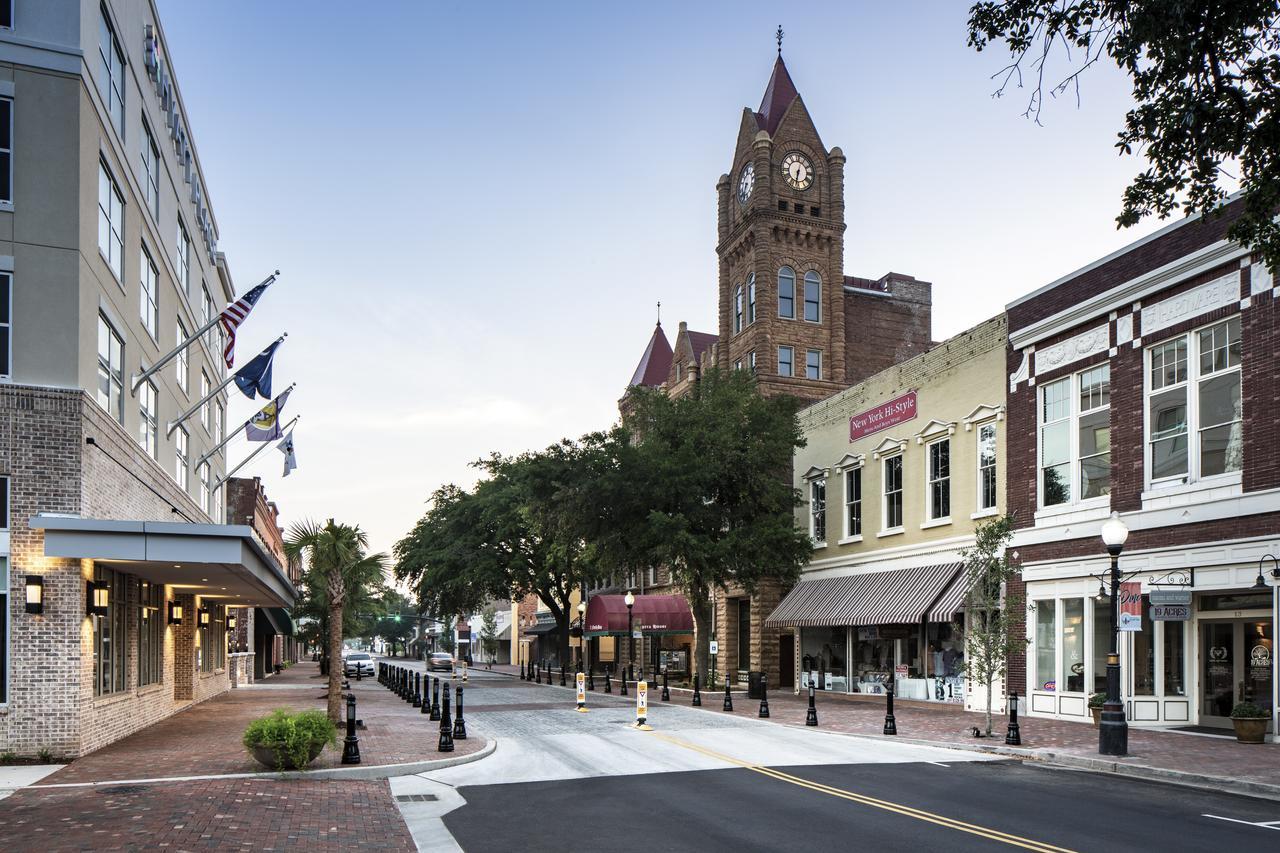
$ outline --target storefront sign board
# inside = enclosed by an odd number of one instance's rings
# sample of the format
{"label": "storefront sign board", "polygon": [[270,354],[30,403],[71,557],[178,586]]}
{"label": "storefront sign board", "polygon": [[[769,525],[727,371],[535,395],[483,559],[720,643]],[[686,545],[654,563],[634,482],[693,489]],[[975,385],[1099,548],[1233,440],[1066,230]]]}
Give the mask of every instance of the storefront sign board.
{"label": "storefront sign board", "polygon": [[1119,621],[1119,631],[1140,632],[1142,628],[1142,594],[1140,580],[1121,583],[1119,589],[1119,602],[1120,606]]}
{"label": "storefront sign board", "polygon": [[1151,605],[1178,605],[1190,607],[1192,598],[1192,594],[1190,590],[1153,590],[1148,593],[1148,599]]}
{"label": "storefront sign board", "polygon": [[1187,621],[1190,619],[1191,607],[1178,604],[1153,604],[1150,609],[1150,616],[1153,621]]}
{"label": "storefront sign board", "polygon": [[858,413],[850,417],[850,442],[915,418],[917,413],[917,392],[913,390],[875,408]]}
{"label": "storefront sign board", "polygon": [[710,647],[709,654],[714,655],[718,655],[718,642],[712,639],[709,644]]}

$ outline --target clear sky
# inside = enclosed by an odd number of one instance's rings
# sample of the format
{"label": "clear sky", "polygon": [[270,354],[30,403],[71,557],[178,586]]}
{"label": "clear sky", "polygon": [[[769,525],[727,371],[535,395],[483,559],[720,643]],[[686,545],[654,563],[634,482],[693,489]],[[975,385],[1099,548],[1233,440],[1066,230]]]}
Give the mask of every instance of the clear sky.
{"label": "clear sky", "polygon": [[[267,450],[242,473],[260,475],[287,520],[334,517],[364,526],[376,548],[389,550],[423,512],[428,495],[443,482],[474,483],[469,462],[492,451],[518,452],[609,425],[653,326],[656,300],[672,341],[679,319],[705,332],[716,330],[715,183],[729,163],[743,107],[757,108],[775,57],[774,28],[785,27],[784,58],[826,144],[846,153],[846,274],[877,277],[892,269],[934,282],[934,339],[943,339],[1001,311],[1007,302],[1154,230],[1158,223],[1116,232],[1122,189],[1143,163],[1117,156],[1113,143],[1129,101],[1127,81],[1106,65],[1088,72],[1079,109],[1073,96],[1050,102],[1041,128],[1023,118],[1025,89],[993,101],[991,76],[1005,63],[1003,51],[974,52],[965,46],[966,3],[451,3],[313,0],[159,0],[162,20],[231,269],[242,292],[278,266],[283,273],[240,332],[240,364],[282,331],[291,333],[276,362],[276,383],[299,382],[285,415],[298,414],[298,471],[281,480],[279,453]],[[238,396],[232,425],[257,408]],[[230,445],[233,465],[248,451],[239,438]]]}

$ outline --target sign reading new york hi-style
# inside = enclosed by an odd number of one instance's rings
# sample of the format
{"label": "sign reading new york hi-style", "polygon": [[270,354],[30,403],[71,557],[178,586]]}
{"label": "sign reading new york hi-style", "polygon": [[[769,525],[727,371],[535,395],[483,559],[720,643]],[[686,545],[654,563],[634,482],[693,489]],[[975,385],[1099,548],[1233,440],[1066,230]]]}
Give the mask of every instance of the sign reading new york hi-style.
{"label": "sign reading new york hi-style", "polygon": [[917,392],[912,390],[875,408],[850,416],[850,442],[913,419],[917,416]]}

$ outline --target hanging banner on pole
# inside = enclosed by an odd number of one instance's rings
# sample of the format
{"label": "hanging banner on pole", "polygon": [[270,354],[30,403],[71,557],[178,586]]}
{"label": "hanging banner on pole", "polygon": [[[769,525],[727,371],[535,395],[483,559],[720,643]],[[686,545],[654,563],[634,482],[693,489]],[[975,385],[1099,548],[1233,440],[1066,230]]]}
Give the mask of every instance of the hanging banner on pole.
{"label": "hanging banner on pole", "polygon": [[1122,582],[1119,587],[1119,601],[1120,609],[1118,626],[1120,631],[1137,632],[1142,631],[1142,594],[1140,581]]}

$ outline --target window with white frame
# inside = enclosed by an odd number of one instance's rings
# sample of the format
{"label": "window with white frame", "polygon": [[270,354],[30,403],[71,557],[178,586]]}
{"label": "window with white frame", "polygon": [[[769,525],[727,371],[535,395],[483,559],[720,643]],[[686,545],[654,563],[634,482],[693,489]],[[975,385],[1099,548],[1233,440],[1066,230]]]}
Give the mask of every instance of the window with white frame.
{"label": "window with white frame", "polygon": [[0,272],[0,379],[7,379],[11,377],[11,348],[12,324],[11,313],[12,291],[12,274],[7,272]]}
{"label": "window with white frame", "polygon": [[1043,385],[1040,390],[1039,434],[1040,464],[1040,506],[1047,507],[1105,498],[1110,494],[1110,440],[1109,365],[1103,364]]}
{"label": "window with white frame", "polygon": [[[201,286],[202,304],[202,324],[208,324],[215,316],[214,302],[210,294],[206,283],[202,282]],[[212,348],[216,346],[216,326],[211,328],[205,334],[205,340],[207,345]]]}
{"label": "window with white frame", "polygon": [[927,511],[930,522],[950,518],[950,439],[940,439],[927,445]]}
{"label": "window with white frame", "polygon": [[995,509],[997,505],[997,431],[995,422],[980,425],[977,429],[977,463],[978,467],[977,486],[977,507],[979,511]]}
{"label": "window with white frame", "polygon": [[806,378],[817,380],[822,378],[821,373],[821,352],[818,350],[807,350],[806,357]]}
{"label": "window with white frame", "polygon": [[[175,251],[175,264],[179,289],[186,293],[190,294],[191,242],[187,231],[180,217],[177,226],[177,233]],[[202,294],[208,299],[207,287]],[[205,316],[206,321],[210,318]]]}
{"label": "window with white frame", "polygon": [[158,392],[156,386],[150,379],[142,383],[138,390],[139,424],[138,441],[146,453],[157,459],[158,429],[157,402]]}
{"label": "window with white frame", "polygon": [[106,318],[100,314],[98,320],[98,362],[96,398],[98,403],[111,415],[123,424],[123,379],[124,369],[123,340]]}
{"label": "window with white frame", "polygon": [[804,320],[811,322],[820,322],[821,318],[820,304],[821,286],[821,279],[816,271],[810,270],[804,275]]}
{"label": "window with white frame", "polygon": [[845,493],[844,534],[846,538],[860,537],[862,532],[862,467],[847,468],[844,473]]}
{"label": "window with white frame", "polygon": [[778,309],[779,317],[787,319],[795,319],[795,298],[796,278],[794,270],[788,266],[784,266],[779,269],[778,276]]}
{"label": "window with white frame", "polygon": [[825,545],[826,541],[826,479],[824,477],[814,479],[809,483],[810,499],[810,535],[815,544]]}
{"label": "window with white frame", "polygon": [[749,353],[747,358],[748,368],[751,373],[755,375],[757,362],[755,350],[754,350]]}
{"label": "window with white frame", "polygon": [[[201,424],[207,433],[211,433],[211,420],[210,404],[207,402],[201,406],[200,418],[201,416]],[[206,371],[201,369],[200,395],[200,399],[204,399],[209,396],[211,388],[210,379]]]}
{"label": "window with white frame", "polygon": [[886,531],[903,528],[903,456],[899,454],[883,459],[882,480],[883,502],[882,526]]}
{"label": "window with white frame", "polygon": [[189,434],[185,427],[178,427],[174,434],[175,440],[175,480],[185,493],[189,488],[189,471],[190,463]]}
{"label": "window with white frame", "polygon": [[224,437],[225,421],[225,412],[223,403],[219,400],[214,401],[214,424],[213,437],[220,442]]}
{"label": "window with white frame", "polygon": [[739,359],[734,361],[734,370],[739,371],[743,369],[744,365],[743,360]]}
{"label": "window with white frame", "polygon": [[[175,358],[177,385],[184,394],[189,393],[189,372],[190,368],[188,347],[182,347]],[[176,320],[176,329],[177,343],[180,344],[187,339],[188,333],[181,320]]]}
{"label": "window with white frame", "polygon": [[740,284],[735,290],[734,295],[733,328],[734,333],[740,332],[743,327],[743,288]]}
{"label": "window with white frame", "polygon": [[1190,481],[1240,471],[1243,461],[1241,374],[1241,319],[1237,316],[1147,348],[1147,480],[1156,485]]}
{"label": "window with white frame", "polygon": [[142,123],[143,135],[141,150],[141,175],[147,207],[151,212],[154,219],[158,222],[160,217],[159,196],[160,168],[160,159],[159,150],[145,118]]}
{"label": "window with white frame", "polygon": [[159,330],[159,306],[158,301],[159,273],[150,255],[144,246],[140,253],[140,316],[144,327],[153,340],[158,340]]}
{"label": "window with white frame", "polygon": [[200,465],[198,469],[198,481],[199,485],[198,502],[202,511],[212,516],[210,504],[211,498],[211,471],[209,463],[207,462]]}
{"label": "window with white frame", "polygon": [[125,84],[124,63],[124,54],[104,6],[100,11],[99,46],[99,90],[112,121],[122,138],[125,132],[124,119]]}
{"label": "window with white frame", "polygon": [[754,273],[748,274],[747,285],[747,316],[746,320],[747,324],[755,323],[756,317],[756,279]]}
{"label": "window with white frame", "polygon": [[13,202],[12,182],[13,100],[7,97],[0,97],[0,202],[9,203]]}
{"label": "window with white frame", "polygon": [[794,349],[789,346],[780,346],[778,349],[778,372],[780,376],[791,377],[794,373]]}
{"label": "window with white frame", "polygon": [[99,208],[98,225],[98,247],[117,279],[123,282],[122,266],[124,220],[123,205],[123,197],[113,177],[107,168],[106,164],[100,161],[98,203]]}

